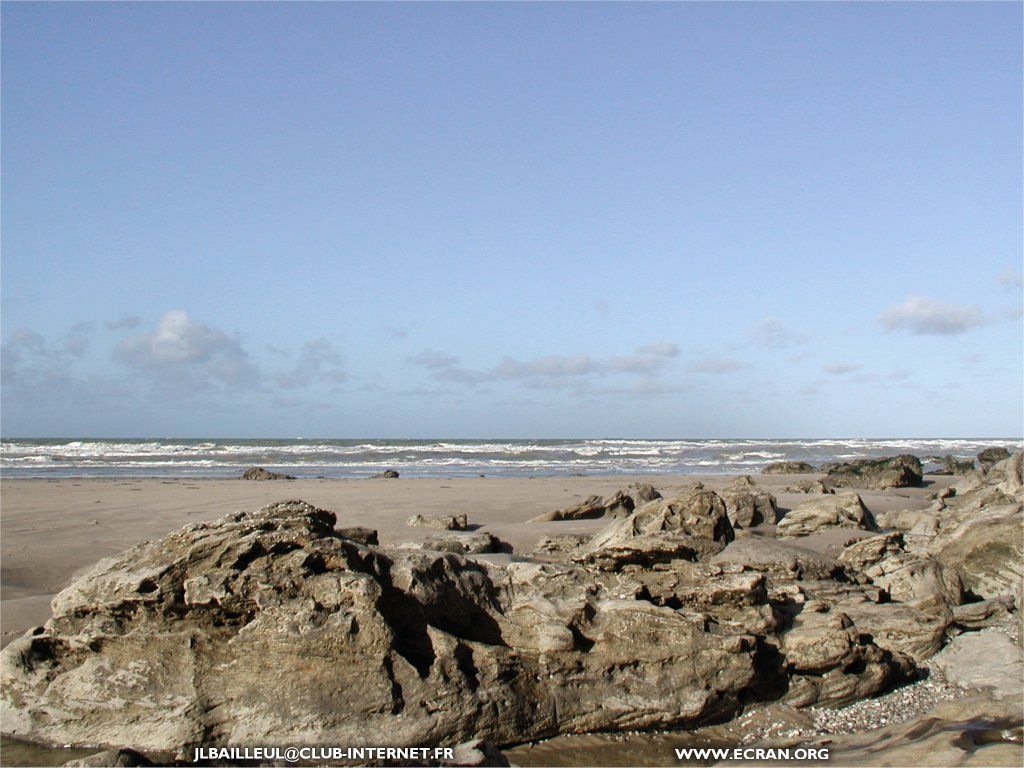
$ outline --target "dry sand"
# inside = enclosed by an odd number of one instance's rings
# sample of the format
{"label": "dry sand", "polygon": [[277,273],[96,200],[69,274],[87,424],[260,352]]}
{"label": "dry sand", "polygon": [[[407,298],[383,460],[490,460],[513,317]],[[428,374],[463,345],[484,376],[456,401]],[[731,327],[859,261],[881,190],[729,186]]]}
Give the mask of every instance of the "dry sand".
{"label": "dry sand", "polygon": [[[252,481],[200,479],[7,479],[0,484],[0,628],[3,645],[49,618],[49,601],[81,570],[140,541],[157,538],[190,523],[214,519],[231,511],[256,509],[266,503],[297,498],[336,512],[339,526],[363,525],[379,530],[381,544],[420,541],[437,531],[405,525],[405,520],[413,514],[467,514],[469,521],[514,546],[514,553],[529,554],[541,536],[557,533],[592,533],[603,527],[608,521],[594,520],[529,523],[529,519],[543,512],[563,508],[593,494],[605,495],[631,482],[651,482],[666,495],[699,479],[712,489],[727,486],[731,476],[681,476],[602,476],[523,478],[400,479],[384,480],[305,479],[290,481]],[[926,488],[861,493],[870,510],[924,508],[930,492],[951,482],[949,477],[926,478]],[[808,496],[779,492],[797,479],[794,475],[756,476],[756,482],[777,494],[780,508],[787,510]],[[835,550],[848,538],[846,531],[840,539],[801,542]]]}

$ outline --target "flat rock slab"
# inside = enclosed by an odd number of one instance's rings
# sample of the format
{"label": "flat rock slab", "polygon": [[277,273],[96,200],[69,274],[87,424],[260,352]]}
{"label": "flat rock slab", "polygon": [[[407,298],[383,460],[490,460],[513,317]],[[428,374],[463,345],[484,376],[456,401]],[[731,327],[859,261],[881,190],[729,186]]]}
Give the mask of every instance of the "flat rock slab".
{"label": "flat rock slab", "polygon": [[961,687],[990,689],[995,697],[1021,700],[1024,677],[1024,656],[1021,649],[1004,633],[995,629],[965,633],[955,638],[931,661],[950,682]]}

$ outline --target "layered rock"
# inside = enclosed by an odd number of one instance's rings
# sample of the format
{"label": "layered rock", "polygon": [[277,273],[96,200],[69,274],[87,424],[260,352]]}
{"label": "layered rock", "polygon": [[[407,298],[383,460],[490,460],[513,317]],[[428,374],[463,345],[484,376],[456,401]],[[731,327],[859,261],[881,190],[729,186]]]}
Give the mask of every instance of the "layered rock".
{"label": "layered rock", "polygon": [[626,564],[650,565],[656,562],[676,559],[693,560],[719,552],[735,535],[722,500],[717,494],[700,486],[694,486],[669,499],[657,499],[644,505],[627,517],[610,524],[591,539],[575,558],[578,563],[599,564],[603,567],[619,567]]}
{"label": "layered rock", "polygon": [[422,548],[443,552],[450,552],[463,555],[499,552],[503,545],[498,538],[484,531],[469,533],[462,533],[456,532],[428,537],[422,544]]}
{"label": "layered rock", "polygon": [[757,486],[749,476],[740,476],[728,487],[717,493],[725,504],[728,517],[734,528],[748,528],[777,521],[777,509],[775,496]]}
{"label": "layered rock", "polygon": [[624,517],[630,514],[638,507],[653,500],[661,498],[661,494],[650,484],[632,484],[606,497],[594,495],[588,497],[580,503],[567,508],[541,514],[533,518],[530,522],[545,522],[609,517],[616,518]]}
{"label": "layered rock", "polygon": [[868,582],[886,590],[891,599],[933,612],[943,612],[963,602],[963,586],[958,571],[943,565],[929,555],[907,552],[902,533],[894,532],[865,539],[849,546],[839,556],[839,561]]}
{"label": "layered rock", "polygon": [[825,483],[833,487],[848,487],[864,489],[882,490],[903,487],[917,487],[921,485],[923,475],[920,460],[914,456],[906,454],[898,456],[876,459],[866,459],[849,462],[829,464],[821,468],[826,474]]}
{"label": "layered rock", "polygon": [[785,514],[778,524],[777,533],[778,537],[794,537],[805,536],[820,530],[830,528],[846,528],[873,531],[878,529],[873,517],[863,504],[859,495],[853,492],[847,491],[806,500]]}
{"label": "layered rock", "polygon": [[812,465],[801,461],[781,461],[771,463],[767,465],[761,470],[762,474],[811,474],[819,471]]}
{"label": "layered rock", "polygon": [[[53,599],[53,616],[44,627],[12,643],[2,652],[2,724],[6,733],[67,744],[130,745],[144,752],[181,750],[191,745],[292,745],[377,743],[382,732],[394,746],[453,744],[477,738],[506,743],[577,732],[689,727],[736,713],[745,701],[789,695],[801,704],[840,703],[875,694],[907,673],[906,658],[873,642],[857,623],[830,616],[826,625],[784,618],[802,588],[773,598],[767,575],[741,564],[668,558],[647,568],[515,563],[500,567],[428,550],[366,546],[334,532],[335,515],[301,502],[285,502],[191,526],[101,562]],[[704,541],[719,549],[733,538],[723,503],[715,494],[696,488],[673,499],[654,501],[610,525],[590,545],[592,553],[639,538]],[[832,589],[850,592],[858,588],[829,580]],[[830,649],[821,653],[812,636]]]}
{"label": "layered rock", "polygon": [[1024,580],[1024,543],[1020,534],[1024,525],[1024,483],[1022,479],[1022,453],[1018,452],[990,467],[970,474],[957,484],[955,496],[947,500],[939,518],[937,531],[928,547],[929,553],[944,566],[955,569],[960,575],[966,590],[975,597],[991,599],[1010,594],[1021,605]]}

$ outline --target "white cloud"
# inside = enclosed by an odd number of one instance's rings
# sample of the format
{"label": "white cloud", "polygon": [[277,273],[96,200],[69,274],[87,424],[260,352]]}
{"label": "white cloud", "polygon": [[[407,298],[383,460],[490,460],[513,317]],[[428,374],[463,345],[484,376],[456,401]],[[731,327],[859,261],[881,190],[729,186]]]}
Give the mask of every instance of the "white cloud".
{"label": "white cloud", "polygon": [[847,363],[840,362],[826,364],[822,370],[826,373],[832,375],[842,375],[855,372],[861,369],[863,365]]}
{"label": "white cloud", "polygon": [[434,370],[453,366],[460,362],[458,358],[452,355],[442,352],[434,350],[426,350],[416,355],[406,359],[408,363]]}
{"label": "white cloud", "polygon": [[649,355],[659,357],[668,358],[677,357],[680,353],[680,348],[675,343],[664,341],[647,344],[638,348],[637,353],[641,355]]}
{"label": "white cloud", "polygon": [[1024,277],[1019,270],[1017,270],[1012,267],[1007,267],[998,277],[999,283],[1005,287],[1012,290],[1019,290],[1024,289]]}
{"label": "white cloud", "polygon": [[687,366],[687,370],[692,373],[721,374],[732,372],[750,367],[747,363],[731,359],[714,356],[706,356],[692,362]]}
{"label": "white cloud", "polygon": [[190,320],[184,310],[170,310],[160,318],[155,332],[137,336],[121,341],[115,348],[113,357],[130,368],[153,377],[162,384],[181,385],[187,383],[200,388],[213,382],[234,386],[253,385],[259,376],[239,341],[218,330]]}
{"label": "white cloud", "polygon": [[436,379],[470,385],[478,385],[487,381],[519,381],[529,388],[563,388],[569,386],[571,381],[579,381],[591,377],[614,375],[650,376],[663,368],[667,360],[680,354],[677,344],[662,341],[647,344],[638,348],[634,354],[599,358],[586,354],[567,355],[557,354],[525,359],[506,356],[497,364],[487,369],[474,369],[457,366],[458,357],[442,352],[427,350],[407,361],[430,369]]}
{"label": "white cloud", "polygon": [[278,375],[275,379],[279,386],[290,389],[321,382],[338,385],[348,380],[348,375],[343,369],[342,357],[328,340],[321,338],[305,343],[296,360],[295,366],[290,372]]}
{"label": "white cloud", "polygon": [[905,330],[916,335],[956,335],[984,325],[987,321],[982,312],[975,308],[947,304],[921,296],[909,296],[905,301],[884,311],[879,315],[878,320],[888,331]]}
{"label": "white cloud", "polygon": [[141,326],[142,320],[138,316],[132,315],[123,315],[115,321],[107,321],[105,324],[107,329],[112,331],[121,330],[131,330]]}
{"label": "white cloud", "polygon": [[754,329],[755,336],[766,346],[774,348],[785,348],[805,344],[808,340],[807,336],[788,329],[782,321],[775,317],[765,317]]}

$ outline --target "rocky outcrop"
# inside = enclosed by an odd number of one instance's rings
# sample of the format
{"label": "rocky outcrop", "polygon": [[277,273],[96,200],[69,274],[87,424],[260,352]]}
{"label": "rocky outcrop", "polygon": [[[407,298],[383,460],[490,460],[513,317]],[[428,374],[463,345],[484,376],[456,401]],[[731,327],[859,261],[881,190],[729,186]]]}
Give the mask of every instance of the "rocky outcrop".
{"label": "rocky outcrop", "polygon": [[393,469],[387,469],[372,475],[371,474],[370,479],[396,479],[400,476],[399,472]]}
{"label": "rocky outcrop", "polygon": [[742,538],[732,542],[720,553],[709,558],[709,563],[722,564],[729,563],[765,573],[770,587],[774,588],[797,581],[825,581],[833,579],[847,579],[843,567],[835,558],[801,546],[796,542],[782,539]]}
{"label": "rocky outcrop", "polygon": [[748,528],[768,523],[774,524],[777,520],[776,497],[770,493],[758,487],[750,476],[741,476],[726,488],[717,493],[725,504],[728,517],[734,528]]}
{"label": "rocky outcrop", "polygon": [[845,548],[837,559],[866,582],[884,588],[892,600],[933,612],[943,612],[963,602],[963,587],[958,572],[923,554],[908,552],[901,533],[895,532],[864,539]]}
{"label": "rocky outcrop", "polygon": [[928,548],[931,555],[944,566],[955,569],[960,575],[966,590],[975,597],[989,599],[1008,594],[1014,595],[1018,606],[1022,604],[1024,585],[1024,543],[1020,534],[1024,526],[1024,484],[1022,478],[1022,453],[1018,452],[983,471],[971,473],[956,485],[957,494],[946,501],[940,516],[937,531]]}
{"label": "rocky outcrop", "polygon": [[468,525],[467,517],[465,514],[459,515],[428,515],[416,514],[406,520],[406,525],[411,526],[436,528],[441,530],[460,531],[466,530]]}
{"label": "rocky outcrop", "polygon": [[1007,448],[1003,447],[993,447],[982,450],[976,457],[982,471],[986,472],[997,463],[1009,458],[1011,454]]}
{"label": "rocky outcrop", "polygon": [[658,499],[647,503],[627,517],[612,523],[596,535],[574,558],[578,562],[616,568],[629,564],[650,566],[655,562],[673,560],[694,560],[720,551],[734,536],[734,531],[721,498],[713,492],[698,486],[686,490],[670,499]]}
{"label": "rocky outcrop", "polygon": [[[47,625],[8,645],[0,655],[2,723],[5,733],[64,744],[129,745],[143,752],[177,751],[193,745],[378,744],[382,732],[391,746],[457,744],[476,737],[507,744],[565,733],[690,727],[734,714],[747,702],[787,696],[801,705],[845,702],[881,691],[906,675],[906,657],[876,644],[858,622],[835,615],[819,620],[791,609],[806,591],[833,589],[849,595],[861,588],[831,580],[780,587],[775,598],[765,575],[739,564],[664,560],[647,569],[514,562],[502,567],[430,550],[365,546],[334,532],[334,514],[295,500],[194,525],[100,562],[55,598]],[[715,494],[697,488],[672,499],[651,502],[597,535],[594,551],[640,537],[703,540],[721,548],[733,537],[724,506]]]}
{"label": "rocky outcrop", "polygon": [[853,492],[848,491],[830,495],[826,495],[805,501],[785,514],[778,524],[777,534],[780,538],[804,536],[826,528],[847,528],[873,531],[878,529],[873,517],[863,504],[859,495]]}
{"label": "rocky outcrop", "polygon": [[801,461],[781,461],[768,464],[761,470],[762,474],[812,474],[819,471],[812,465]]}
{"label": "rocky outcrop", "polygon": [[921,485],[923,475],[920,460],[911,454],[878,459],[865,459],[850,462],[831,464],[821,468],[827,473],[824,482],[833,487],[848,487],[864,489],[882,490],[903,487],[917,487]]}
{"label": "rocky outcrop", "polygon": [[943,470],[946,474],[953,475],[962,475],[974,470],[974,461],[970,459],[959,459],[951,455],[947,455],[942,460],[943,466]]}
{"label": "rocky outcrop", "polygon": [[454,533],[431,536],[422,543],[422,548],[443,552],[450,552],[463,555],[499,552],[503,546],[499,539],[487,532],[480,531],[472,533]]}
{"label": "rocky outcrop", "polygon": [[580,503],[567,508],[545,513],[532,518],[531,522],[545,522],[609,517],[618,518],[628,516],[638,507],[650,501],[661,498],[661,494],[650,484],[633,484],[606,497],[594,495],[590,496]]}
{"label": "rocky outcrop", "polygon": [[252,467],[245,470],[239,478],[245,480],[265,481],[268,480],[293,480],[297,478],[290,475],[269,471],[261,467]]}

